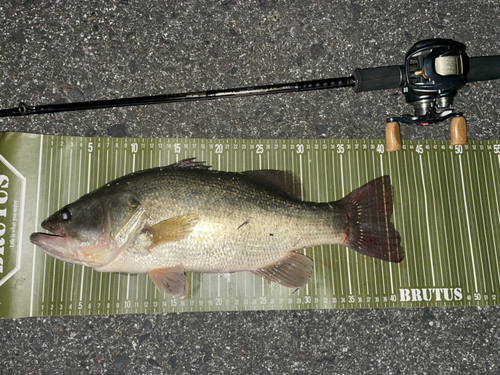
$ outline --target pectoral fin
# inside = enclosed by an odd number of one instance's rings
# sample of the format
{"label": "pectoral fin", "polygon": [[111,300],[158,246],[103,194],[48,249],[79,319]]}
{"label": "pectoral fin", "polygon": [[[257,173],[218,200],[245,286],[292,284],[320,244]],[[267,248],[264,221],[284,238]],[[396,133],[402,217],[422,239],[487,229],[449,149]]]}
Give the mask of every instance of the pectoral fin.
{"label": "pectoral fin", "polygon": [[301,288],[307,283],[312,273],[313,267],[313,261],[305,255],[293,252],[291,252],[287,257],[269,266],[252,271],[255,274],[263,277],[269,280],[289,288]]}
{"label": "pectoral fin", "polygon": [[193,228],[199,221],[199,215],[196,213],[191,213],[185,215],[174,217],[160,222],[151,227],[144,229],[144,233],[150,237],[151,241],[150,249],[156,246],[169,242],[181,240],[187,237],[192,232]]}
{"label": "pectoral fin", "polygon": [[184,272],[184,266],[177,266],[176,267],[172,267],[160,269],[156,269],[149,272],[148,271],[148,275],[160,292],[168,294],[172,296],[181,298],[181,299],[185,298],[188,292],[188,281],[186,276]]}

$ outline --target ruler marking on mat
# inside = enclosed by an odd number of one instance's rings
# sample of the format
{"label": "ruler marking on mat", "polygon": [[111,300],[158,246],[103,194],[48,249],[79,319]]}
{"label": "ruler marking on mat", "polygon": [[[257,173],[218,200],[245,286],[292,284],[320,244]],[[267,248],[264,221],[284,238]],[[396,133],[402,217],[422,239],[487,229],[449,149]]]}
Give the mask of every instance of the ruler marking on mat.
{"label": "ruler marking on mat", "polygon": [[[488,276],[490,283],[490,291],[494,291],[494,278],[491,266],[492,262],[490,256],[490,252],[487,250],[486,254],[488,261],[487,260],[488,268]],[[477,153],[474,153],[475,168],[478,185],[481,190],[481,181],[479,173],[479,168],[477,160]],[[482,226],[485,238],[488,234],[487,231],[489,229],[485,223]],[[489,192],[485,188],[487,197],[488,207],[491,207],[491,202],[489,198]],[[479,194],[480,207],[482,208],[484,207],[482,194]],[[493,247],[496,255],[496,243],[497,242],[493,241]],[[490,217],[490,225],[492,220],[491,216],[491,212],[489,209]],[[494,236],[494,231],[492,231],[490,235]],[[483,164],[484,169],[484,158],[482,158]],[[486,215],[483,215],[483,219],[484,219]],[[486,278],[484,282],[486,286]],[[483,153],[480,154],[483,156]],[[485,248],[485,246],[482,247]]]}
{"label": "ruler marking on mat", "polygon": [[424,203],[425,215],[426,224],[425,226],[427,230],[428,239],[430,268],[432,277],[432,284],[435,288],[436,285],[434,269],[433,256],[432,235],[431,237],[429,218],[429,210],[428,206],[427,193],[426,180],[423,166],[422,155],[419,155],[419,159],[421,175],[423,188],[423,199]]}
{"label": "ruler marking on mat", "polygon": [[[485,248],[482,243],[481,236],[478,236],[477,246],[479,251],[478,250],[480,268],[482,276],[483,281],[482,286],[483,286],[482,291],[484,292],[486,289],[486,274],[484,268],[484,264],[481,250]],[[477,210],[479,206],[482,206],[482,195],[480,191],[479,180],[475,180],[478,182],[479,194],[476,195],[476,199],[479,198],[473,206],[472,204],[474,215],[475,232],[480,233],[478,222],[478,215]],[[471,158],[469,153],[467,160],[467,164],[469,171],[469,175],[471,189],[469,190],[473,192],[473,182],[472,169],[470,163]],[[477,161],[474,169],[475,169],[477,176]],[[484,226],[482,226],[483,232],[484,230]],[[476,156],[476,153],[473,154]]]}
{"label": "ruler marking on mat", "polygon": [[[394,294],[394,284],[393,271],[392,267],[389,267],[389,274],[390,280],[391,294]],[[385,175],[384,165],[383,163],[384,161],[382,153],[380,153],[381,174],[381,175]],[[386,220],[387,222],[387,219]]]}
{"label": "ruler marking on mat", "polygon": [[471,263],[473,275],[475,291],[477,294],[478,292],[477,276],[474,257],[474,249],[472,241],[471,228],[470,229],[469,211],[467,201],[466,191],[463,171],[462,158],[462,154],[458,155],[459,165],[461,180],[461,184],[463,195],[463,200],[465,208],[464,213],[465,211],[466,225],[467,229],[470,248],[471,258]]}
{"label": "ruler marking on mat", "polygon": [[[494,229],[493,224],[493,215],[490,208],[491,221],[490,222],[493,235],[495,252],[495,256],[497,269],[498,280],[500,285],[500,272],[498,272],[500,269],[498,258],[498,246],[497,248],[498,240],[498,231]],[[497,214],[498,227],[500,227],[500,207],[498,197],[497,189],[493,186],[493,190],[495,194],[495,205],[489,206],[493,209],[495,206],[497,209]],[[500,181],[495,176],[493,165],[493,157],[490,153],[490,159],[493,184],[495,185],[495,181]],[[499,164],[500,169],[500,155],[498,156]],[[485,175],[489,175],[485,171]]]}
{"label": "ruler marking on mat", "polygon": [[[41,136],[40,139],[40,144],[39,159],[38,163],[37,184],[36,194],[37,194],[35,210],[35,217],[34,224],[35,226],[34,231],[38,231],[39,221],[40,200],[42,164],[43,159],[42,157],[44,148],[43,147],[45,137]],[[33,312],[35,292],[34,293],[35,283],[36,266],[37,250],[37,245],[32,246],[33,251],[32,266],[31,288],[30,299],[30,305],[29,316],[33,316]]]}

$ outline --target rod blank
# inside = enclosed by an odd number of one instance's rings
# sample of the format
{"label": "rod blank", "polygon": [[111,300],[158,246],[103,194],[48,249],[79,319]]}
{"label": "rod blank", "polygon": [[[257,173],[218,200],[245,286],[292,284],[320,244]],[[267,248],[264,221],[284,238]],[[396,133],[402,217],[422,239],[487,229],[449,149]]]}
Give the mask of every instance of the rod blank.
{"label": "rod blank", "polygon": [[235,97],[307,91],[348,87],[352,87],[356,84],[353,76],[347,77],[306,81],[280,84],[246,87],[218,90],[160,95],[92,101],[31,106],[22,103],[17,107],[8,109],[0,110],[0,117],[15,116],[19,116],[60,112],[130,106],[193,101],[210,100]]}

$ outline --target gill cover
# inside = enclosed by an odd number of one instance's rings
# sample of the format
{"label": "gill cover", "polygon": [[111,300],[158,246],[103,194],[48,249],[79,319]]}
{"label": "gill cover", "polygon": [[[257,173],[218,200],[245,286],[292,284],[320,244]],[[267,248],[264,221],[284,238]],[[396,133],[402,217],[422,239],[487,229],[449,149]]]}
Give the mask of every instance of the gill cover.
{"label": "gill cover", "polygon": [[42,227],[52,233],[32,233],[30,240],[51,255],[61,260],[93,267],[99,267],[109,263],[124,249],[130,244],[143,227],[145,220],[145,210],[133,194],[127,191],[117,191],[113,192],[108,189],[101,188],[80,198],[76,201],[64,207],[42,222]]}

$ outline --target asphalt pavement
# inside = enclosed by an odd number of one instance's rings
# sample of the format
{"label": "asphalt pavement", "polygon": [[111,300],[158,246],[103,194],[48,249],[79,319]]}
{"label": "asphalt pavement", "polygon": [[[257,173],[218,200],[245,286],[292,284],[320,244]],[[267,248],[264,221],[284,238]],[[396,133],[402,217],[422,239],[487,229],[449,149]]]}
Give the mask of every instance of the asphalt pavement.
{"label": "asphalt pavement", "polygon": [[[402,64],[407,50],[417,41],[430,38],[450,38],[464,43],[470,56],[500,54],[500,5],[497,0],[391,1],[293,1],[239,0],[191,1],[117,0],[107,1],[25,0],[0,3],[0,108],[14,107],[17,103],[42,104],[184,92],[348,76],[358,67],[363,68]],[[104,373],[203,374],[229,373],[324,374],[344,373],[403,374],[499,374],[499,339],[500,308],[493,307],[235,312],[26,318],[0,321],[0,374]],[[296,138],[383,139],[386,117],[411,111],[401,92],[397,89],[357,94],[351,89],[332,90],[78,112],[0,119],[0,131],[10,131],[65,135],[130,137],[252,138],[267,139]],[[500,80],[468,84],[455,98],[455,108],[464,113],[468,121],[470,139],[485,140],[500,139]],[[426,127],[402,126],[403,139],[449,139],[448,122]]]}

